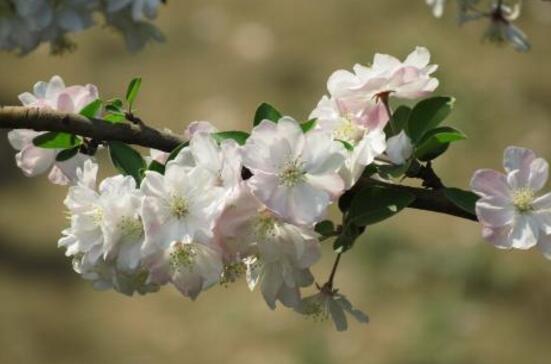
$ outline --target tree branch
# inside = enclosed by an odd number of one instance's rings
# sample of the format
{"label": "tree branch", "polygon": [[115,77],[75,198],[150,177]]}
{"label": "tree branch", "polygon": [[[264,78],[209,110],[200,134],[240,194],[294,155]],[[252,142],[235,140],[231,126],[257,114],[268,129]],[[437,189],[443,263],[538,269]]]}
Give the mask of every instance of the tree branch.
{"label": "tree branch", "polygon": [[56,111],[34,108],[3,106],[0,110],[0,129],[31,129],[37,131],[65,132],[103,141],[116,141],[153,148],[167,152],[171,151],[185,141],[173,134],[163,132],[145,125],[140,125],[125,123],[112,123],[99,119],[89,119],[81,115],[61,113]]}
{"label": "tree branch", "polygon": [[[185,141],[176,136],[144,125],[137,125],[126,123],[118,123],[114,124],[100,119],[89,119],[81,115],[60,113],[55,111],[32,108],[6,106],[0,108],[0,129],[30,129],[39,131],[65,132],[102,141],[117,141],[170,152]],[[415,196],[415,201],[408,207],[417,209],[445,214],[470,220],[477,221],[476,216],[457,207],[447,199],[442,189],[426,189],[393,184],[379,181],[369,178],[363,178],[354,186],[354,190],[369,186],[381,186],[391,190],[409,192]]]}

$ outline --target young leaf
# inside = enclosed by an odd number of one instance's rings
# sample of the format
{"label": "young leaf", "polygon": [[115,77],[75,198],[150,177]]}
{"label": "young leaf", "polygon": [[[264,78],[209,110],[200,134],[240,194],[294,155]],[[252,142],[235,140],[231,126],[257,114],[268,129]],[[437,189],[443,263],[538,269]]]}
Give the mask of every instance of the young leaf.
{"label": "young leaf", "polygon": [[463,190],[456,188],[445,188],[444,192],[448,200],[452,202],[455,205],[467,212],[474,214],[476,214],[475,209],[476,201],[480,198],[472,192]]}
{"label": "young leaf", "polygon": [[412,140],[414,144],[417,144],[428,131],[438,126],[451,112],[454,101],[454,99],[449,97],[435,97],[423,100],[416,104],[410,114],[406,132]]}
{"label": "young leaf", "polygon": [[93,118],[97,116],[100,111],[102,106],[102,102],[100,99],[96,99],[83,108],[80,112],[80,115],[82,115],[88,118]]}
{"label": "young leaf", "polygon": [[335,227],[333,222],[329,220],[325,220],[315,225],[315,231],[321,235],[324,236],[331,236],[335,231]]}
{"label": "young leaf", "polygon": [[244,145],[246,141],[250,135],[248,133],[240,131],[225,131],[227,132],[223,132],[213,133],[212,135],[215,140],[220,143],[224,140],[229,139],[231,139],[235,141],[240,145]]}
{"label": "young leaf", "polygon": [[450,143],[466,139],[466,136],[460,131],[450,127],[440,127],[428,131],[418,144],[415,151],[415,155],[419,160],[424,161],[433,160],[447,150]]}
{"label": "young leaf", "polygon": [[58,153],[56,157],[56,161],[61,162],[66,161],[70,159],[76,155],[79,151],[81,146],[77,146],[69,149],[65,149]]}
{"label": "young leaf", "polygon": [[115,98],[108,100],[106,103],[107,106],[110,106],[115,108],[120,109],[123,107],[123,103],[121,99],[119,98]]}
{"label": "young leaf", "polygon": [[344,146],[346,150],[351,151],[353,151],[354,147],[353,145],[343,140],[338,139],[334,139],[339,142]]}
{"label": "young leaf", "polygon": [[66,133],[58,132],[48,132],[38,136],[33,139],[33,144],[36,146],[47,149],[67,149],[75,147],[81,144],[82,140],[78,137],[74,135]]}
{"label": "young leaf", "polygon": [[104,120],[111,123],[118,123],[122,122],[126,119],[124,114],[116,112],[117,113],[113,112],[107,114],[103,117],[103,121]]}
{"label": "young leaf", "polygon": [[254,117],[254,121],[253,126],[257,126],[259,124],[264,120],[268,120],[272,121],[276,123],[281,119],[283,115],[274,107],[271,105],[266,103],[262,103],[257,109]]}
{"label": "young leaf", "polygon": [[132,110],[133,106],[133,105],[138,94],[141,86],[142,80],[141,78],[134,78],[130,83],[127,90],[126,97],[129,106],[129,110]]}
{"label": "young leaf", "polygon": [[358,226],[364,226],[374,224],[389,218],[401,211],[415,200],[415,196],[410,193],[403,191],[393,191],[380,187],[367,187],[359,192],[352,201],[347,219],[351,222]]}
{"label": "young leaf", "polygon": [[306,122],[302,123],[301,122],[301,126],[303,133],[306,133],[315,127],[317,120],[318,119],[312,119]]}
{"label": "young leaf", "polygon": [[141,182],[142,174],[139,170],[145,170],[147,167],[145,161],[139,153],[131,147],[124,143],[118,142],[109,142],[109,148],[110,156],[114,166],[124,175],[131,175],[136,181],[138,185]]}

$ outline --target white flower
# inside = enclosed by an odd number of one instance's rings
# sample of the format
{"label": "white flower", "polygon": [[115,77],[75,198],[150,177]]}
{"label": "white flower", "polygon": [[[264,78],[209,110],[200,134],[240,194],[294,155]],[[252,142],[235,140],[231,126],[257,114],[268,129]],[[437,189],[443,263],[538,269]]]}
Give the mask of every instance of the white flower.
{"label": "white flower", "polygon": [[157,284],[164,284],[170,281],[184,296],[196,299],[200,292],[209,288],[220,280],[223,269],[221,249],[214,244],[209,236],[202,231],[198,230],[192,235],[183,235],[181,240],[172,240],[167,248],[159,251],[148,259],[148,263],[151,273],[150,281]]}
{"label": "white flower", "polygon": [[214,133],[218,132],[218,129],[208,121],[194,121],[189,124],[186,129],[184,133],[184,138],[187,140],[191,140],[194,134],[199,132]]}
{"label": "white flower", "polygon": [[276,124],[267,120],[262,121],[259,125],[255,127],[244,148],[243,163],[253,174],[252,178],[248,181],[254,195],[270,209],[288,221],[298,224],[312,224],[322,218],[329,204],[333,201],[343,192],[344,184],[342,179],[337,172],[342,165],[344,159],[343,154],[344,147],[333,141],[330,135],[321,131],[310,131],[305,135],[296,121],[288,117],[284,117]]}
{"label": "white flower", "polygon": [[222,207],[224,190],[216,185],[216,179],[209,171],[201,167],[189,167],[180,165],[174,161],[170,161],[167,166],[164,176],[156,172],[147,171],[141,186],[141,190],[145,196],[142,207],[142,216],[145,228],[145,237],[144,250],[147,255],[168,249],[174,241],[180,241],[195,234],[199,230],[209,234],[214,224],[214,220],[220,212]]}
{"label": "white flower", "polygon": [[400,133],[388,139],[387,142],[386,154],[392,163],[396,165],[403,165],[409,160],[412,155],[414,150],[411,140],[403,130]]}
{"label": "white flower", "polygon": [[346,313],[351,314],[359,323],[368,323],[369,319],[363,312],[353,307],[346,297],[338,293],[338,291],[326,287],[322,287],[319,293],[302,299],[301,303],[296,309],[296,311],[307,316],[312,318],[317,321],[325,321],[330,317],[338,331],[345,331],[348,327]]}
{"label": "white flower", "polygon": [[[62,162],[56,161],[56,157],[60,151],[56,149],[45,149],[34,146],[33,139],[43,133],[25,129],[19,129],[8,132],[8,138],[13,148],[19,151],[16,155],[16,163],[26,176],[34,176],[44,173],[52,167],[49,178],[52,183],[64,185],[71,184],[75,182],[77,168],[82,166],[90,157],[79,153],[74,157]],[[39,82],[34,85],[33,93],[26,92],[18,96],[24,106],[55,110],[68,113],[77,113],[90,103],[98,98],[98,89],[92,85],[66,87],[62,79],[58,76],[53,76],[49,82]]]}
{"label": "white flower", "polygon": [[310,229],[286,223],[273,214],[253,196],[244,183],[241,189],[236,192],[217,222],[215,229],[215,237],[217,244],[223,247],[226,262],[231,266],[235,262],[245,261],[247,268],[247,282],[251,291],[259,284],[263,296],[268,305],[274,310],[277,299],[289,307],[296,307],[300,301],[300,293],[299,288],[309,286],[314,282],[309,269],[320,257],[320,248],[316,233]]}
{"label": "white flower", "polygon": [[481,197],[476,205],[476,212],[479,220],[483,227],[483,237],[500,248],[506,248],[529,249],[541,242],[543,249],[548,252],[549,247],[545,245],[550,239],[545,236],[551,234],[551,192],[539,197],[536,194],[543,188],[548,178],[548,162],[538,157],[530,150],[518,147],[509,147],[505,150],[503,164],[507,175],[495,171],[486,169],[478,170],[474,175],[471,182],[471,189]]}
{"label": "white flower", "polygon": [[192,134],[189,146],[182,149],[173,162],[177,164],[190,167],[199,166],[211,173],[218,186],[222,186],[228,190],[235,189],[242,180],[241,175],[242,168],[241,155],[241,150],[238,144],[233,140],[225,140],[219,145],[209,132],[197,131]]}
{"label": "white flower", "polygon": [[442,17],[444,10],[446,0],[426,0],[426,4],[431,7],[433,11],[433,15],[438,18]]}
{"label": "white flower", "polygon": [[382,154],[386,149],[384,129],[389,117],[384,105],[380,103],[374,105],[372,100],[365,100],[351,96],[340,98],[331,98],[324,96],[309,117],[317,119],[316,128],[330,133],[337,142],[345,142],[351,145],[354,149],[346,153],[345,163],[339,173],[344,180],[347,189],[353,186],[361,175],[366,166],[372,163],[376,157]]}
{"label": "white flower", "polygon": [[157,285],[152,285],[146,282],[149,274],[145,268],[141,248],[144,238],[142,222],[139,214],[142,197],[132,177],[119,175],[105,179],[96,190],[97,165],[87,160],[83,169],[78,169],[78,183],[70,188],[65,203],[71,216],[71,227],[63,231],[63,236],[59,241],[58,246],[66,248],[66,255],[73,257],[74,269],[86,279],[91,280],[96,288],[113,288],[122,293],[130,295],[135,291],[142,293],[157,289]]}

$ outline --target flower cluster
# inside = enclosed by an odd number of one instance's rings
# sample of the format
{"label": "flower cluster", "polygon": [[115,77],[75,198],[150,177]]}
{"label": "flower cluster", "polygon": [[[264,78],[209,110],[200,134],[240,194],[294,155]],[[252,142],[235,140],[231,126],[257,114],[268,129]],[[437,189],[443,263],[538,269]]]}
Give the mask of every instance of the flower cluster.
{"label": "flower cluster", "polygon": [[23,54],[31,51],[43,42],[49,42],[54,53],[70,49],[74,46],[68,38],[68,34],[85,30],[95,24],[95,14],[100,13],[105,20],[106,24],[122,33],[129,49],[134,50],[142,48],[148,40],[163,40],[162,34],[150,21],[156,17],[157,10],[162,0],[108,0],[104,1],[94,0],[0,0],[0,49],[19,52]]}
{"label": "flower cluster", "polygon": [[471,182],[471,188],[480,198],[476,204],[476,212],[480,222],[483,226],[482,234],[484,238],[499,248],[508,249],[529,249],[535,246],[539,247],[547,258],[551,259],[551,192],[538,197],[539,192],[544,188],[548,178],[548,163],[543,159],[537,157],[533,151],[518,147],[509,147],[505,150],[503,163],[506,174],[487,169],[478,170],[474,175]]}
{"label": "flower cluster", "polygon": [[[381,159],[387,165],[401,165],[412,158],[413,144],[405,132],[387,133],[385,128],[390,120],[390,99],[413,99],[429,95],[439,84],[432,76],[438,66],[430,65],[430,53],[419,46],[403,62],[389,55],[377,54],[371,67],[356,65],[353,72],[342,70],[335,72],[328,80],[328,96],[324,96],[310,115],[316,122],[300,123],[287,115],[259,120],[244,141],[224,137],[209,122],[194,122],[186,129],[185,138],[189,141],[171,155],[154,149],[140,171],[109,177],[97,184],[98,166],[92,157],[79,153],[60,163],[57,149],[45,149],[34,145],[39,133],[23,130],[10,132],[11,143],[19,152],[15,159],[26,175],[36,175],[54,166],[49,178],[54,182],[71,184],[65,203],[71,221],[59,242],[73,262],[75,271],[99,289],[112,289],[128,295],[153,292],[170,283],[187,298],[195,299],[204,291],[217,284],[228,284],[243,277],[251,289],[258,287],[268,306],[274,309],[278,303],[315,319],[332,318],[339,331],[347,327],[345,312],[364,323],[368,319],[333,287],[332,278],[312,295],[304,297],[302,290],[316,283],[310,268],[320,259],[320,235],[315,228],[326,216],[329,207],[354,185],[366,168]],[[99,97],[95,86],[66,86],[57,75],[49,83],[39,82],[32,93],[19,96],[25,106],[77,113]]]}

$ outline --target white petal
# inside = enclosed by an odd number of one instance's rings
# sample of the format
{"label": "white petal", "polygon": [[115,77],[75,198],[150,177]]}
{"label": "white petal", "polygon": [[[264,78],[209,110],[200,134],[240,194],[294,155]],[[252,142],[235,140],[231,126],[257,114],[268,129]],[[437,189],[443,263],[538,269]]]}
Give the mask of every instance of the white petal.
{"label": "white petal", "polygon": [[539,230],[536,222],[534,217],[522,215],[518,215],[512,229],[511,234],[511,239],[513,248],[521,249],[525,250],[531,248],[537,244],[539,236]]}

